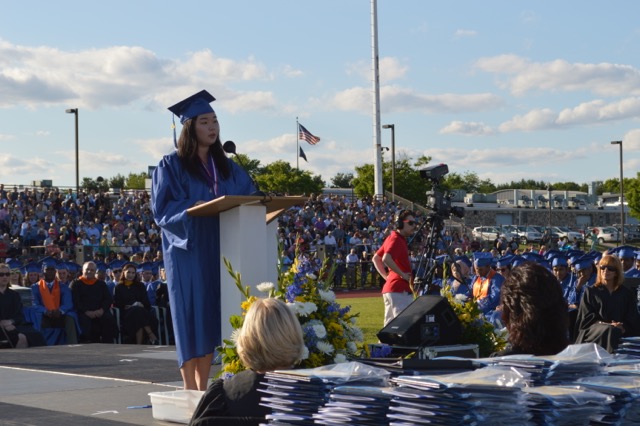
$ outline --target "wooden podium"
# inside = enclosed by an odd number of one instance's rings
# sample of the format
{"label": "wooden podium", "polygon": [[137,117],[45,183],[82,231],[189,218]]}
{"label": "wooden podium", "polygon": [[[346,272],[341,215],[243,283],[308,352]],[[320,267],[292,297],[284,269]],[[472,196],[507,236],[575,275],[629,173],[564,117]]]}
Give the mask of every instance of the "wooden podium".
{"label": "wooden podium", "polygon": [[238,196],[224,196],[188,209],[187,213],[191,216],[219,216],[220,226],[220,259],[210,260],[220,262],[221,334],[223,341],[231,336],[232,328],[229,322],[229,316],[240,314],[241,310],[240,305],[243,299],[232,278],[227,272],[222,258],[229,260],[233,268],[241,274],[243,286],[249,286],[253,296],[261,296],[255,287],[262,282],[277,282],[277,261],[278,257],[277,224],[276,218],[290,207],[303,204],[308,198],[304,197]]}

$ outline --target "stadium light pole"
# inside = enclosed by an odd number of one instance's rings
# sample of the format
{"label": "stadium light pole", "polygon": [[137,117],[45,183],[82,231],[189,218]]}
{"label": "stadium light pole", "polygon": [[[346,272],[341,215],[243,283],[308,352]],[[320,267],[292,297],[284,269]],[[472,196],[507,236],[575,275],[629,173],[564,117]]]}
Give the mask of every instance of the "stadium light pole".
{"label": "stadium light pole", "polygon": [[611,145],[619,145],[619,156],[620,184],[620,201],[621,221],[621,225],[620,244],[623,245],[625,244],[625,238],[624,234],[625,228],[624,200],[623,171],[623,144],[621,140],[619,141],[611,141]]}
{"label": "stadium light pole", "polygon": [[391,129],[391,145],[392,167],[392,201],[395,201],[395,168],[396,170],[395,163],[395,124],[386,124],[381,127],[387,129]]}
{"label": "stadium light pole", "polygon": [[76,196],[80,195],[79,194],[79,147],[78,124],[78,108],[74,108],[70,109],[66,109],[65,112],[67,113],[74,114],[75,118],[75,161],[76,183]]}

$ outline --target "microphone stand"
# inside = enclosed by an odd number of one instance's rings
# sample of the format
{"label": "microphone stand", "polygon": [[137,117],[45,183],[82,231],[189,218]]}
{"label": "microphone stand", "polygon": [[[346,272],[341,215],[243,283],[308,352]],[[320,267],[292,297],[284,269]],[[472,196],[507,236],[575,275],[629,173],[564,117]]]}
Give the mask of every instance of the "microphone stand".
{"label": "microphone stand", "polygon": [[236,151],[236,144],[232,141],[226,141],[223,145],[223,149],[226,153],[233,154],[236,158],[238,162],[243,169],[249,176],[256,189],[253,193],[249,194],[252,196],[261,196],[266,197],[265,193],[259,189],[259,185],[252,175],[248,170],[246,166],[238,155]]}

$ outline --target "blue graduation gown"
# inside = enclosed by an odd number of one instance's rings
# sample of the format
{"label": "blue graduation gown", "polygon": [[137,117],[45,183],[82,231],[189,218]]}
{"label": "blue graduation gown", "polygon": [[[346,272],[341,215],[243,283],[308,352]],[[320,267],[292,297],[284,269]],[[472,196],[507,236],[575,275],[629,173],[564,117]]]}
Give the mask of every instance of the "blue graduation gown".
{"label": "blue graduation gown", "polygon": [[221,344],[219,218],[215,217],[189,217],[186,211],[198,201],[209,201],[225,195],[248,195],[254,192],[255,188],[248,174],[234,162],[227,158],[231,173],[227,179],[218,178],[218,191],[214,195],[204,180],[195,177],[183,168],[176,151],[162,159],[153,173],[151,203],[155,221],[161,227],[163,255],[168,287],[179,365],[192,358],[201,357],[214,352],[215,347]]}
{"label": "blue graduation gown", "polygon": [[[29,316],[34,328],[42,333],[48,345],[67,344],[66,336],[63,328],[41,328],[42,317],[46,310],[42,297],[38,283],[31,284],[31,290],[33,298],[33,304],[30,308]],[[76,325],[77,334],[81,332],[77,315],[74,309],[72,293],[68,285],[64,283],[59,283],[60,289],[60,309],[64,314],[73,318]]]}

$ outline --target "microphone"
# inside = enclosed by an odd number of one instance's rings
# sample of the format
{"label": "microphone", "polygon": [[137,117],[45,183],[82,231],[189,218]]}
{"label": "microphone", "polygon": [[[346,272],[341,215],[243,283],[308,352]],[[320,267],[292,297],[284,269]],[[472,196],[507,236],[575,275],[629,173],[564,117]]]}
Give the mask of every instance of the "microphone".
{"label": "microphone", "polygon": [[223,147],[222,145],[224,151],[229,154],[233,154],[236,158],[239,164],[242,168],[249,176],[256,189],[257,190],[249,195],[256,196],[267,196],[264,192],[260,190],[258,184],[254,178],[251,173],[249,173],[246,166],[243,162],[241,158],[237,155],[236,148],[236,144],[232,141],[228,141],[224,142]]}

